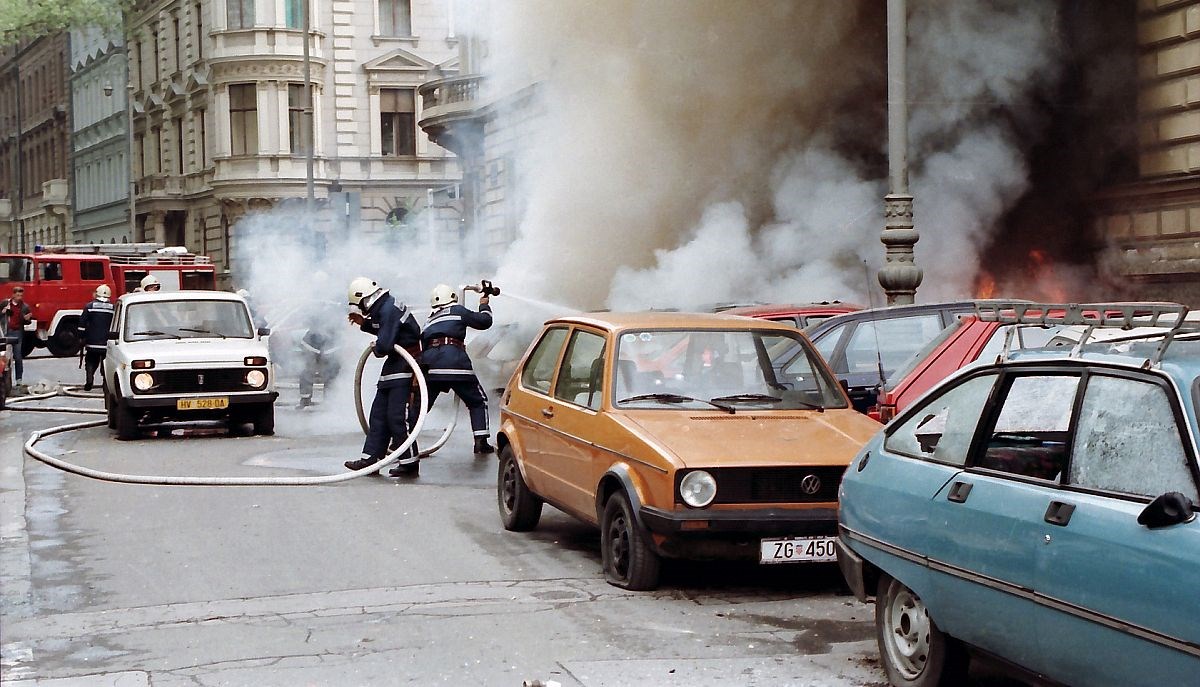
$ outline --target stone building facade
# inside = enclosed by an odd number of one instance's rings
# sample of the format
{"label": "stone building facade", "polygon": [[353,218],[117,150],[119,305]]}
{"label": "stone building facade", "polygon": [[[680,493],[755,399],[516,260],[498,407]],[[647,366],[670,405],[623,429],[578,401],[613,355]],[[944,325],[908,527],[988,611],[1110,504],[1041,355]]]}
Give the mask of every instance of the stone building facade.
{"label": "stone building facade", "polygon": [[128,210],[129,176],[127,113],[127,64],[123,39],[119,31],[105,32],[94,27],[70,32],[70,83],[72,111],[72,205],[74,213],[72,243],[104,243],[132,241]]}
{"label": "stone building facade", "polygon": [[68,36],[63,32],[0,49],[0,250],[32,250],[37,245],[67,243],[71,232],[69,145],[71,133],[68,82]]}
{"label": "stone building facade", "polygon": [[1106,259],[1111,270],[1128,281],[1139,298],[1176,300],[1200,307],[1200,0],[1138,0],[1138,43],[1139,51],[1137,107],[1138,111],[1138,178],[1136,182],[1108,189],[1097,198],[1099,232],[1109,243]]}
{"label": "stone building facade", "polygon": [[[303,146],[303,0],[160,0],[140,3],[126,27],[134,118],[134,175],[137,191],[137,240],[182,245],[215,258],[228,286],[237,280],[229,262],[237,240],[237,221],[248,213],[288,203],[302,207],[306,191],[306,161]],[[311,0],[310,60],[313,97],[315,197],[322,208],[332,191],[340,190],[361,203],[361,227],[366,231],[385,231],[438,213],[429,200],[460,179],[457,162],[449,152],[419,135],[416,122],[421,113],[416,91],[425,81],[457,70],[457,43],[449,4],[441,0]]]}

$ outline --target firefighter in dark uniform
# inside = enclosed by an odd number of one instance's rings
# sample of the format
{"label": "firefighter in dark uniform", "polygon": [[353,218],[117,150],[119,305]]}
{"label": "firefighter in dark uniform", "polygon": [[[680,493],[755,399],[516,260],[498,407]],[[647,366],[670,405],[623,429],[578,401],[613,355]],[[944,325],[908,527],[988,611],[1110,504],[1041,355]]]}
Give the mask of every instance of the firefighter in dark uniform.
{"label": "firefighter in dark uniform", "polygon": [[337,307],[335,303],[319,304],[313,314],[299,342],[299,354],[304,364],[299,376],[299,388],[300,398],[298,407],[302,409],[314,404],[312,400],[314,383],[319,374],[327,394],[331,383],[340,371],[340,363],[336,356],[338,342],[333,332],[329,331],[332,321],[332,309]]}
{"label": "firefighter in dark uniform", "polygon": [[[363,458],[344,462],[349,470],[363,469],[383,459],[392,447],[399,445],[408,438],[408,407],[413,383],[413,371],[403,357],[394,350],[399,345],[418,360],[420,352],[420,328],[413,314],[374,281],[363,276],[351,281],[349,292],[349,304],[358,310],[350,313],[349,319],[367,333],[375,335],[374,356],[386,359],[378,380],[376,394],[370,410],[367,435],[363,448]],[[388,474],[392,476],[416,476],[420,470],[416,450],[411,449]]]}
{"label": "firefighter in dark uniform", "polygon": [[431,305],[433,309],[421,334],[422,346],[421,366],[425,372],[429,390],[428,408],[432,406],[442,392],[453,391],[469,410],[476,455],[491,453],[495,450],[489,443],[487,397],[474,372],[472,363],[465,349],[465,336],[468,328],[485,330],[491,327],[493,320],[487,291],[480,296],[478,313],[458,304],[458,296],[450,286],[440,283],[431,293]]}
{"label": "firefighter in dark uniform", "polygon": [[86,304],[78,321],[79,336],[85,345],[85,369],[86,379],[83,389],[88,392],[93,389],[95,373],[105,358],[109,331],[114,313],[114,306],[111,302],[111,288],[106,285],[100,285],[94,292],[95,299]]}

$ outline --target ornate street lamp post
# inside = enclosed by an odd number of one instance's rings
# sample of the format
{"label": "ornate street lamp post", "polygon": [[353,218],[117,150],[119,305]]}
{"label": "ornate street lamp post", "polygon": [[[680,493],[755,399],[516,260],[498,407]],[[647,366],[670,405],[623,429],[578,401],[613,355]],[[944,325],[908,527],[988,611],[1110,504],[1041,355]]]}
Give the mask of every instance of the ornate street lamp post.
{"label": "ornate street lamp post", "polygon": [[908,149],[906,75],[906,0],[887,0],[888,55],[888,124],[889,192],[885,197],[885,227],[881,235],[881,241],[885,246],[885,264],[878,274],[878,279],[885,292],[888,305],[913,304],[917,287],[921,284],[923,273],[915,264],[913,246],[920,239],[913,220],[913,197],[909,194],[907,160]]}

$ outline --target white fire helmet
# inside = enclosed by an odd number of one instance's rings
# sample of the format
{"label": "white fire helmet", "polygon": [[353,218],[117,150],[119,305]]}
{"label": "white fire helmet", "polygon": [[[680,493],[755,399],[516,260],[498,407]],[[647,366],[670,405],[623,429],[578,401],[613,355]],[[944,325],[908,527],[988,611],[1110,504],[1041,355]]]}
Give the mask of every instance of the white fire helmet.
{"label": "white fire helmet", "polygon": [[101,299],[107,299],[111,298],[111,290],[109,286],[102,284],[95,289],[95,297]]}
{"label": "white fire helmet", "polygon": [[437,308],[453,304],[458,302],[458,298],[457,294],[449,285],[443,284],[439,284],[431,291],[430,302],[432,307]]}
{"label": "white fire helmet", "polygon": [[369,308],[374,296],[383,290],[379,286],[375,281],[367,277],[357,277],[351,281],[348,291],[348,300],[350,306],[356,306],[361,310],[365,312]]}
{"label": "white fire helmet", "polygon": [[161,289],[161,282],[153,275],[148,273],[140,282],[140,286],[143,291],[149,291],[153,290],[156,291]]}

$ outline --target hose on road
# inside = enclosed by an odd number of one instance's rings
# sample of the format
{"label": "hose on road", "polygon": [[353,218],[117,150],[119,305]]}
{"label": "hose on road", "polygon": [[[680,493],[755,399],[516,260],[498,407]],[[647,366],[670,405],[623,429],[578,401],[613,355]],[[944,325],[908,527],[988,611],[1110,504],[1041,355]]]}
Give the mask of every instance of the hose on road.
{"label": "hose on road", "polygon": [[[381,461],[359,470],[331,475],[300,477],[209,477],[122,474],[104,471],[77,465],[45,453],[34,446],[44,438],[65,432],[105,425],[107,420],[99,420],[61,425],[33,432],[23,446],[25,454],[55,468],[77,475],[110,482],[132,484],[204,486],[308,486],[338,483],[375,473],[394,462],[407,452],[422,428],[428,412],[423,403],[407,439],[385,456]],[[396,347],[397,352],[402,356],[413,370],[422,398],[427,398],[428,390],[427,382],[415,359],[404,349]],[[104,410],[62,407],[53,410],[43,407],[31,408],[17,407],[12,410],[35,410],[49,412],[104,414]],[[73,387],[67,387],[60,391],[19,399],[20,403],[51,398],[59,395],[78,396]]]}

